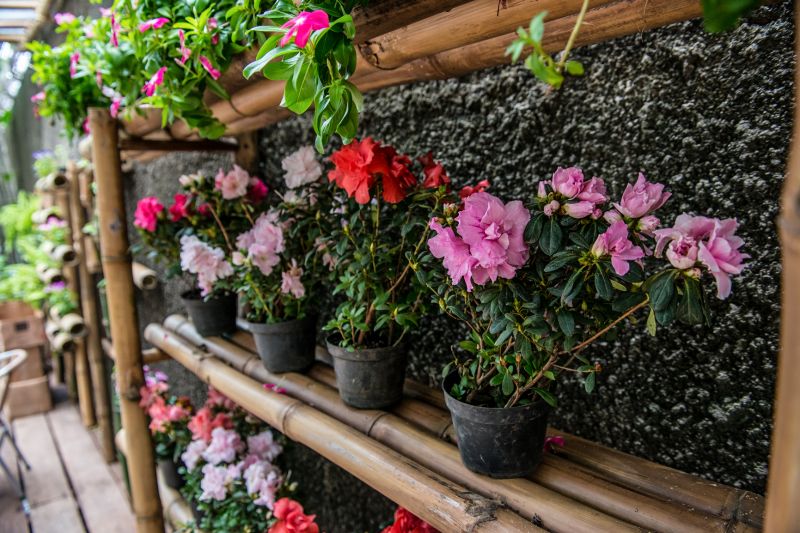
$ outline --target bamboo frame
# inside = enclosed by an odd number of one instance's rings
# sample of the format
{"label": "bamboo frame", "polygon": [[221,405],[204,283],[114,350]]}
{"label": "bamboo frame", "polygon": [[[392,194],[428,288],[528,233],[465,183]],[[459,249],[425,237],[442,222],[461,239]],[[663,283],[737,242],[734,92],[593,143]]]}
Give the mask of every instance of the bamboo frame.
{"label": "bamboo frame", "polygon": [[463,487],[435,474],[423,466],[408,459],[348,426],[308,405],[284,395],[265,390],[261,384],[191,346],[174,334],[155,324],[149,324],[145,331],[145,337],[149,342],[165,351],[181,364],[244,408],[293,440],[305,445],[346,470],[389,498],[442,531],[504,532],[541,530],[520,516],[477,495],[471,494]]}
{"label": "bamboo frame", "polygon": [[[781,200],[781,212],[778,225],[782,248],[782,267],[781,337],[777,377],[774,424],[771,444],[772,448],[769,469],[766,530],[770,532],[797,531],[800,526],[800,426],[800,388],[796,385],[800,379],[800,279],[800,143],[797,138],[800,121],[800,110],[795,104],[794,132],[787,175]],[[795,98],[800,94],[800,71],[795,67]],[[796,23],[800,21],[800,12],[796,11]],[[800,53],[800,41],[796,41],[796,50]]]}
{"label": "bamboo frame", "polygon": [[91,108],[88,114],[93,135],[93,160],[97,185],[97,198],[101,244],[101,259],[107,285],[107,295],[112,337],[115,343],[117,384],[123,427],[126,431],[131,493],[138,533],[163,532],[164,528],[155,470],[154,452],[145,414],[138,405],[140,387],[144,384],[137,312],[135,304],[120,161],[117,124],[105,109]]}
{"label": "bamboo frame", "polygon": [[[444,408],[441,395],[413,382],[407,382],[405,399],[391,410],[393,414],[352,409],[342,404],[335,389],[335,377],[330,366],[316,365],[307,376],[295,374],[274,375],[265,370],[255,352],[251,334],[239,332],[232,337],[239,346],[220,338],[202,338],[184,316],[174,315],[167,318],[164,327],[208,351],[254,379],[283,387],[291,395],[364,432],[395,450],[484,495],[505,502],[524,517],[539,516],[548,528],[576,531],[617,528],[597,520],[581,521],[582,506],[588,506],[640,527],[657,531],[746,531],[760,527],[760,513],[763,509],[763,499],[751,493],[717,484],[568,435],[566,453],[546,456],[543,463],[531,478],[534,484],[524,480],[496,481],[464,471],[454,447],[441,441],[456,443],[450,417]],[[575,501],[553,505],[550,498],[542,497],[542,487]],[[409,398],[409,394],[434,402]],[[583,462],[573,459],[576,454],[584,458]],[[555,526],[553,520],[567,520]]]}
{"label": "bamboo frame", "polygon": [[[88,332],[85,344],[93,392],[94,412],[99,431],[99,443],[104,460],[109,464],[116,459],[110,397],[106,379],[106,371],[100,341],[99,315],[97,307],[97,293],[93,277],[90,272],[87,259],[89,255],[86,250],[82,229],[86,222],[85,208],[81,196],[81,188],[85,186],[82,172],[78,171],[74,162],[69,162],[67,174],[70,181],[71,213],[73,245],[81,259],[77,267],[80,284],[81,308]],[[94,247],[94,242],[89,242],[90,246]]]}

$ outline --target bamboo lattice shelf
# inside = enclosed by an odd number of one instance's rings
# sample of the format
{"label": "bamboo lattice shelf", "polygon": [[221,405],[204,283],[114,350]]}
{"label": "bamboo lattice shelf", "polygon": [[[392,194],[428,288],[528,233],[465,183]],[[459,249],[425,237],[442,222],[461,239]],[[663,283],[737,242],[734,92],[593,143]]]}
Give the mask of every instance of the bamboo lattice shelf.
{"label": "bamboo lattice shelf", "polygon": [[[338,398],[333,370],[325,364],[317,364],[307,375],[293,374],[272,375],[263,368],[249,333],[239,332],[229,339],[200,337],[187,319],[177,315],[168,318],[162,326],[150,324],[145,333],[146,340],[291,438],[305,444],[444,531],[457,531],[464,526],[463,508],[444,509],[440,507],[454,484],[463,487],[458,497],[486,504],[483,519],[502,524],[503,531],[528,530],[531,523],[552,531],[587,532],[601,531],[736,532],[760,531],[762,524],[764,498],[746,491],[721,485],[598,445],[575,436],[565,435],[566,447],[548,456],[530,479],[495,480],[469,472],[461,464],[454,441],[455,435],[440,393],[410,381],[406,385],[406,398],[390,412],[350,409]],[[390,456],[400,469],[412,464],[414,472],[426,474],[409,486],[410,479],[395,476],[394,467],[384,472],[380,463]],[[262,389],[261,383],[272,383],[285,389],[288,397]],[[383,453],[360,455],[366,444],[380,449]],[[420,484],[425,487],[429,500],[419,499]]]}

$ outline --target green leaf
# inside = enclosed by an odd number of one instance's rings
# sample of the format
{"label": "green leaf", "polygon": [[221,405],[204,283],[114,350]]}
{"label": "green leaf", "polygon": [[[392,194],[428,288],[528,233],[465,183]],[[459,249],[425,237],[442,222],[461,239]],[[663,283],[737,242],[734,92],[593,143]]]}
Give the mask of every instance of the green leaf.
{"label": "green leaf", "polygon": [[546,218],[543,214],[539,213],[531,219],[527,225],[524,233],[524,237],[527,242],[533,242],[537,241],[540,237],[543,227],[543,223]]}
{"label": "green leaf", "polygon": [[599,265],[594,275],[594,284],[598,295],[605,300],[609,300],[613,297],[612,285],[602,268]]}
{"label": "green leaf", "polygon": [[651,308],[647,321],[647,329],[648,333],[652,336],[656,336],[657,328],[656,318],[654,309]]}
{"label": "green leaf", "polygon": [[590,393],[594,390],[596,382],[596,376],[595,372],[590,372],[586,377],[584,381],[584,386],[586,393]]}
{"label": "green leaf", "polygon": [[531,40],[535,42],[540,43],[543,37],[544,29],[544,20],[547,15],[547,10],[539,13],[531,19],[528,32]]}
{"label": "green leaf", "polygon": [[571,252],[559,252],[553,256],[552,260],[544,267],[544,272],[553,272],[562,268],[575,260],[576,256]]}
{"label": "green leaf", "polygon": [[754,9],[760,4],[760,0],[701,0],[703,11],[705,28],[708,32],[715,33],[726,31],[733,28],[738,24],[741,17],[747,14]]}
{"label": "green leaf", "polygon": [[574,60],[566,61],[565,67],[566,71],[571,75],[576,76],[582,76],[584,73],[584,69],[583,65],[579,62]]}
{"label": "green leaf", "polygon": [[666,272],[655,277],[649,285],[648,292],[653,308],[657,311],[664,309],[669,305],[675,293],[674,280],[671,272]]}
{"label": "green leaf", "polygon": [[560,328],[563,333],[567,336],[573,336],[575,331],[575,324],[573,314],[569,311],[565,310],[561,310],[556,312],[557,320]]}
{"label": "green leaf", "polygon": [[679,301],[677,311],[678,318],[684,322],[690,324],[701,324],[704,320],[703,305],[700,286],[698,281],[692,278],[684,278],[683,287],[683,294]]}
{"label": "green leaf", "polygon": [[512,394],[514,390],[514,386],[512,377],[511,377],[510,373],[505,373],[502,382],[502,391],[505,396],[508,396]]}
{"label": "green leaf", "polygon": [[555,217],[549,217],[547,221],[544,224],[543,230],[539,240],[539,245],[541,249],[546,255],[551,256],[555,254],[560,249],[563,236],[563,232]]}
{"label": "green leaf", "polygon": [[552,407],[557,407],[557,401],[556,397],[546,390],[538,387],[533,387],[533,391],[537,394],[547,403]]}

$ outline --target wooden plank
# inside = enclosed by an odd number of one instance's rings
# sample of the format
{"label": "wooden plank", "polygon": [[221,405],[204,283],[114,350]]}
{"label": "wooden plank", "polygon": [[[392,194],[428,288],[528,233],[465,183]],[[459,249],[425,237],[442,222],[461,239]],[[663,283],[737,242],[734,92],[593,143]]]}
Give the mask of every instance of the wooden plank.
{"label": "wooden plank", "polygon": [[[10,481],[7,480],[4,473],[0,472],[0,533],[16,533],[27,531],[28,525],[27,519],[22,511],[21,503],[15,490]],[[15,476],[18,475],[18,471],[15,454],[9,442],[5,442],[0,450],[0,454],[5,464],[9,466]]]}
{"label": "wooden plank", "polygon": [[63,405],[48,415],[55,440],[88,529],[92,532],[113,533],[128,533],[135,530],[135,523],[131,509],[97,448],[92,441],[92,437],[82,426],[80,417],[74,406]]}
{"label": "wooden plank", "polygon": [[46,504],[33,508],[31,512],[31,525],[34,533],[85,533],[86,531],[81,520],[77,504],[72,498],[65,498],[52,501]]}
{"label": "wooden plank", "polygon": [[51,502],[73,497],[47,422],[45,413],[18,419],[14,421],[14,430],[19,445],[32,467],[30,471],[22,471],[28,500],[32,507],[41,506]]}

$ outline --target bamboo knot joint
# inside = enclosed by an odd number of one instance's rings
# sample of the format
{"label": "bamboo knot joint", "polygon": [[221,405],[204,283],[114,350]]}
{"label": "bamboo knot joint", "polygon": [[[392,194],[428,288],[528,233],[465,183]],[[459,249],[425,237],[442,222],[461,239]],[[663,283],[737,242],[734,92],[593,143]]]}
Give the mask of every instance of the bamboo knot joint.
{"label": "bamboo knot joint", "polygon": [[125,398],[132,402],[138,402],[141,398],[140,394],[139,389],[135,384],[130,384],[125,392]]}

